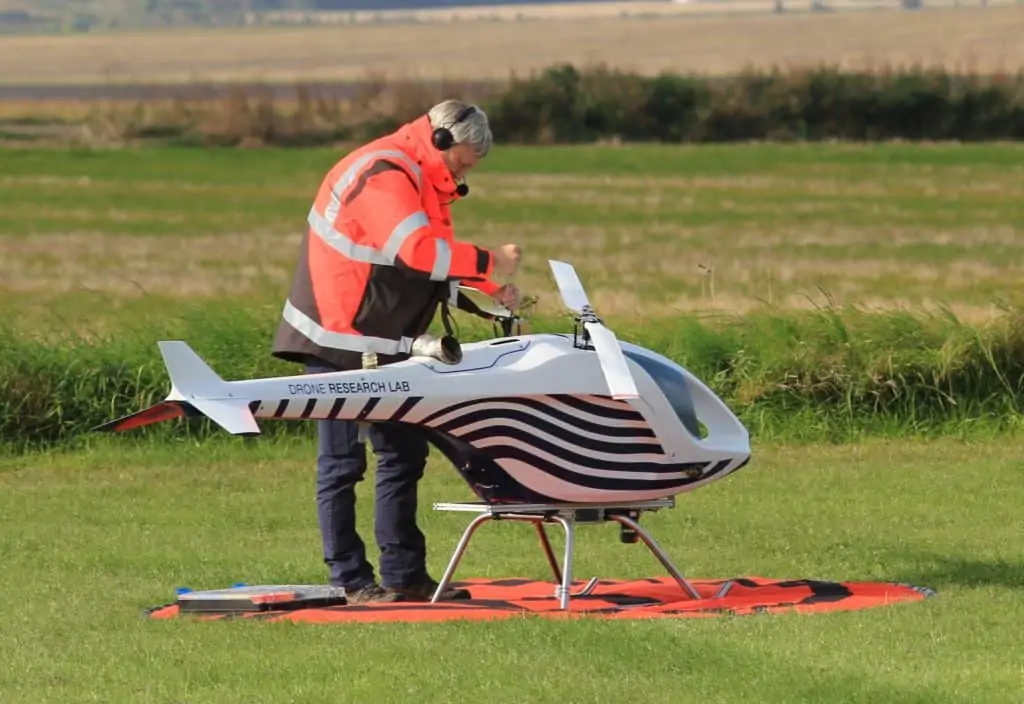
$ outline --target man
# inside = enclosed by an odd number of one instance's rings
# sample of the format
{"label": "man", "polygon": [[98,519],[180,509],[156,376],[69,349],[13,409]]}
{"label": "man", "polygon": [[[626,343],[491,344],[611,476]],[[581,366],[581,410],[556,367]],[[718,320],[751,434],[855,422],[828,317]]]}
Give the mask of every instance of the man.
{"label": "man", "polygon": [[[380,366],[409,357],[411,340],[426,331],[440,303],[449,298],[460,282],[484,292],[511,309],[518,305],[519,293],[515,286],[495,283],[494,276],[512,276],[518,267],[520,247],[509,244],[493,251],[454,239],[449,206],[469,192],[463,178],[489,152],[493,139],[485,113],[478,107],[450,99],[433,107],[427,114],[347,154],[326,174],[312,206],[294,280],[271,351],[278,358],[304,364],[308,373],[361,368],[363,353],[374,353]],[[324,558],[333,585],[345,587],[349,602],[429,600],[438,584],[427,574],[425,540],[416,523],[418,480],[423,476],[429,444],[415,426],[372,425],[367,433],[377,458],[375,493],[375,537],[381,552],[379,585],[355,525],[355,485],[363,479],[367,466],[365,450],[354,421],[322,420],[318,422],[317,503]],[[465,590],[450,589],[441,598],[469,598]]]}

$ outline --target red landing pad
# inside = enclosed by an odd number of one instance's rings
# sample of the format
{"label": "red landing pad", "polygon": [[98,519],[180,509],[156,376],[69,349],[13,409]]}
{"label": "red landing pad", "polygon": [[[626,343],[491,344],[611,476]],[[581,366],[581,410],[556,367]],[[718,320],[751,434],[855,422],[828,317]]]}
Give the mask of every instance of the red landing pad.
{"label": "red landing pad", "polygon": [[[690,580],[703,599],[691,600],[670,577],[630,581],[602,580],[587,596],[576,596],[586,583],[575,583],[568,613],[560,610],[553,583],[521,579],[482,580],[471,579],[453,583],[471,590],[472,600],[431,603],[398,603],[367,605],[350,605],[228,613],[185,613],[182,617],[199,620],[246,619],[316,623],[343,622],[430,622],[457,620],[493,620],[533,615],[556,618],[590,617],[622,619],[707,617],[782,612],[810,613],[853,610],[923,600],[936,594],[930,589],[905,584],[878,582],[836,582],[812,580],[776,580],[754,577],[736,578],[724,597],[715,598],[727,580]],[[180,616],[177,603],[153,608],[147,611],[148,618],[165,619]]]}

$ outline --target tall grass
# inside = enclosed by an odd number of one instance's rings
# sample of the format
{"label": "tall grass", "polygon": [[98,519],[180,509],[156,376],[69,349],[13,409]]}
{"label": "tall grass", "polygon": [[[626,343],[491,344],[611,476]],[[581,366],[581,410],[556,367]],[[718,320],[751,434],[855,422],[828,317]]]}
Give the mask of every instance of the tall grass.
{"label": "tall grass", "polygon": [[[900,312],[879,313],[824,308],[808,312],[763,311],[738,317],[707,319],[684,317],[669,321],[609,320],[622,339],[638,342],[689,367],[725,399],[757,438],[840,441],[870,433],[908,435],[960,432],[974,427],[987,431],[1017,428],[1024,405],[1024,310],[1013,309],[979,327],[966,324],[951,315],[933,316]],[[0,327],[0,437],[5,450],[16,452],[48,446],[74,446],[86,440],[92,427],[161,400],[170,387],[155,342],[160,339],[184,339],[227,380],[300,372],[300,368],[273,360],[268,353],[278,314],[276,307],[226,311],[210,303],[194,303],[183,308],[175,319],[147,320],[99,335],[69,334],[55,340],[36,338],[8,323]],[[136,433],[141,436],[177,434],[200,440],[217,431],[204,421],[184,429],[173,422]],[[265,421],[264,432],[273,436],[311,433],[311,423]],[[569,330],[569,320],[548,318],[530,321],[533,331]],[[466,342],[490,334],[490,328],[463,321],[461,335]]]}

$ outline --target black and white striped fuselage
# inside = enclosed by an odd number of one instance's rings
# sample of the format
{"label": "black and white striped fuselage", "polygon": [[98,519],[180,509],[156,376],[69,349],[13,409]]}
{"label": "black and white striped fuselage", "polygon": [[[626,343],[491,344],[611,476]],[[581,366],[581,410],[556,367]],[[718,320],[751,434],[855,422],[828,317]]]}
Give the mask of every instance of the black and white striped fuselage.
{"label": "black and white striped fuselage", "polygon": [[484,396],[462,399],[426,399],[422,397],[366,396],[291,398],[251,402],[255,417],[285,420],[319,420],[323,419],[408,423],[423,427],[439,449],[454,463],[475,493],[489,501],[570,501],[574,502],[635,501],[675,494],[712,480],[722,473],[739,468],[731,457],[697,461],[680,461],[668,455],[648,420],[627,403],[594,394],[548,394],[525,396]]}

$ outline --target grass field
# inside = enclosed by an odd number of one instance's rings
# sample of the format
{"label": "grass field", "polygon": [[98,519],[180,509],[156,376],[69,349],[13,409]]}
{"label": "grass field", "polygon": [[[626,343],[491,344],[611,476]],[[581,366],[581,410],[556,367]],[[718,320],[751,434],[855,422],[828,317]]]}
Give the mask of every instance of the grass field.
{"label": "grass field", "polygon": [[475,21],[397,25],[370,25],[130,32],[57,37],[13,37],[0,39],[0,84],[182,83],[196,81],[269,81],[360,80],[375,72],[394,78],[507,79],[510,71],[527,72],[561,61],[580,65],[599,62],[647,73],[665,70],[715,75],[733,74],[749,66],[804,66],[824,63],[856,68],[914,64],[942,65],[954,71],[1016,72],[1024,62],[1024,5],[942,8],[908,12],[892,10],[775,15],[765,11],[757,14],[728,16],[669,16],[628,19],[593,17],[536,20],[532,23]]}
{"label": "grass field", "polygon": [[[754,461],[737,475],[680,499],[679,507],[645,522],[692,578],[750,576],[910,582],[939,592],[934,600],[850,613],[646,622],[518,620],[489,624],[341,626],[143,621],[140,610],[173,600],[175,587],[214,588],[235,583],[323,581],[313,500],[314,446],[301,434],[242,441],[87,436],[45,452],[0,454],[0,591],[12,607],[0,641],[1,701],[432,701],[486,697],[494,701],[592,702],[611,699],[794,702],[1017,702],[1024,685],[1018,630],[1024,615],[1024,558],[1018,515],[1024,496],[1019,436],[994,432],[916,439],[911,425],[894,422],[872,436],[838,443],[798,419],[783,434],[754,436]],[[459,236],[490,245],[516,240],[524,245],[522,284],[549,317],[560,309],[544,261],[554,255],[576,264],[596,306],[612,327],[659,350],[697,350],[713,361],[722,339],[696,329],[694,315],[710,326],[770,309],[780,316],[830,301],[878,308],[850,341],[841,316],[814,327],[789,322],[751,323],[745,345],[715,384],[756,358],[766,387],[789,384],[790,364],[874,378],[888,368],[911,384],[935,384],[930,365],[958,365],[937,321],[925,333],[891,312],[898,307],[948,308],[978,325],[1019,300],[1024,152],[1018,145],[823,145],[674,147],[498,148],[472,180],[473,194],[454,211]],[[327,150],[153,150],[10,150],[0,159],[0,436],[35,394],[50,415],[80,396],[105,418],[115,416],[111,398],[134,393],[139,348],[181,331],[216,368],[263,370],[267,337],[285,295],[311,196],[338,153]],[[462,563],[459,576],[544,578],[546,566],[529,529],[515,524],[482,528]],[[628,578],[662,574],[646,550],[620,544],[614,529],[581,530],[576,575]],[[421,510],[432,572],[438,577],[466,518]],[[420,505],[471,498],[455,471],[434,457],[424,482]],[[983,391],[957,386],[966,429],[992,421],[971,415]],[[359,487],[363,536],[372,542],[371,479]],[[104,335],[98,349],[77,349],[67,331]],[[1018,377],[997,380],[1012,407],[1021,397]],[[17,346],[7,333],[52,347]],[[868,353],[877,367],[855,366]]]}
{"label": "grass field", "polygon": [[[123,450],[107,443],[75,456],[46,456],[0,464],[0,511],[3,515],[4,568],[0,583],[11,609],[0,645],[0,697],[4,702],[113,701],[435,701],[482,698],[497,702],[591,702],[630,698],[651,702],[683,701],[1001,703],[1017,702],[1024,680],[1019,654],[1019,624],[1024,618],[1024,550],[1018,537],[1022,463],[1016,447],[999,444],[876,442],[842,447],[757,447],[754,464],[733,477],[684,498],[675,510],[654,515],[645,522],[692,578],[739,576],[905,581],[938,590],[933,600],[857,612],[803,616],[774,615],[703,621],[561,623],[530,619],[488,624],[309,626],[279,624],[144,622],[140,610],[173,600],[175,587],[214,588],[238,582],[315,583],[323,579],[313,505],[313,448],[258,444],[247,449],[229,440],[199,449],[182,445]],[[490,524],[474,540],[457,575],[546,577],[546,565],[527,526]],[[577,576],[640,577],[661,574],[643,547],[620,545],[614,529],[582,528],[577,547]],[[439,576],[466,517],[423,510],[421,520],[429,541],[429,568]],[[434,462],[423,485],[422,504],[468,498],[468,491],[450,468]],[[359,515],[364,536],[372,536],[371,510]],[[360,506],[371,507],[370,482],[360,487]]]}

